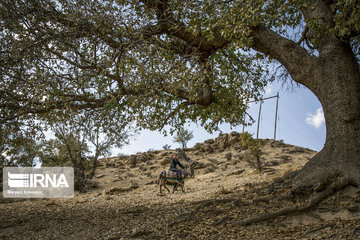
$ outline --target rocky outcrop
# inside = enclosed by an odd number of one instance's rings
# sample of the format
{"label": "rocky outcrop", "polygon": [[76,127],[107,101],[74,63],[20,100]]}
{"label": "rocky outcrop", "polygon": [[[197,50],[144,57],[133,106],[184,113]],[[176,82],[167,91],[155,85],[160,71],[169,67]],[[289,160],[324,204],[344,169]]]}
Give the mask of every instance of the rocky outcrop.
{"label": "rocky outcrop", "polygon": [[231,134],[224,133],[226,134],[219,134],[218,138],[205,140],[204,143],[197,143],[193,148],[194,151],[202,153],[208,153],[221,152],[223,151],[232,149],[239,150],[241,149],[240,133],[234,132],[229,133]]}

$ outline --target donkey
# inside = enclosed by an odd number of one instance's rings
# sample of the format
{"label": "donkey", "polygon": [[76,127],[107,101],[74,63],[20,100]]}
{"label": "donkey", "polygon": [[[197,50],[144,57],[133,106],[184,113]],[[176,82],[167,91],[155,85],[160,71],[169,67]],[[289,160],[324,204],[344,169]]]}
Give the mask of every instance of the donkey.
{"label": "donkey", "polygon": [[185,192],[184,187],[185,179],[188,177],[193,177],[195,176],[194,171],[193,164],[189,164],[187,168],[181,172],[180,177],[178,177],[178,182],[176,182],[176,176],[173,174],[177,174],[177,173],[167,170],[162,171],[160,174],[159,178],[158,183],[160,186],[160,194],[162,194],[162,187],[164,186],[166,190],[170,193],[170,191],[167,187],[167,185],[173,185],[174,187],[172,193],[176,191],[178,187],[181,187],[181,189],[183,193]]}

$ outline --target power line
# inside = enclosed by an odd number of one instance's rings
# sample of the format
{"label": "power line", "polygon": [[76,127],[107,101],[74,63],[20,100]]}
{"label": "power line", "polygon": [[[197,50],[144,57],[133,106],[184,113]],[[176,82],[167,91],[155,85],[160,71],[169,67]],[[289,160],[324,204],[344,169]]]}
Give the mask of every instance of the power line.
{"label": "power line", "polygon": [[[248,102],[248,104],[251,103],[255,103],[260,102],[259,110],[258,115],[257,129],[256,134],[257,138],[256,136],[257,140],[259,136],[259,130],[261,117],[261,113],[262,105],[265,100],[269,100],[270,99],[275,98],[279,99],[279,93],[277,93],[277,95],[269,97],[259,99],[261,100],[259,101],[252,101]],[[275,122],[274,132],[276,133],[276,120]],[[277,114],[277,110],[278,110],[276,107],[275,121],[276,119]],[[274,140],[276,136],[277,135],[275,133],[274,136]],[[245,128],[243,126],[243,132]],[[278,104],[278,102],[277,100],[277,104]]]}

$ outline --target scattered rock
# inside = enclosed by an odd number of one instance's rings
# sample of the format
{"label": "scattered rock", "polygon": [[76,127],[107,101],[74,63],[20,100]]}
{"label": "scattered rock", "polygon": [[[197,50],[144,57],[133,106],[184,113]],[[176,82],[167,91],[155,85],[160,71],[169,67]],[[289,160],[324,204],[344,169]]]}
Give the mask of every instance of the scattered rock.
{"label": "scattered rock", "polygon": [[151,234],[151,232],[146,230],[137,230],[135,227],[132,231],[132,234],[129,235],[129,238],[139,238],[145,236],[147,236]]}
{"label": "scattered rock", "polygon": [[234,158],[239,159],[237,160],[242,160],[249,157],[251,153],[250,154],[250,150],[245,150],[243,151],[242,151],[235,155]]}
{"label": "scattered rock", "polygon": [[121,181],[124,179],[118,175],[115,175],[115,179],[114,177],[113,182],[116,182]]}
{"label": "scattered rock", "polygon": [[107,168],[111,167],[115,167],[115,164],[113,163],[106,163],[105,166]]}
{"label": "scattered rock", "polygon": [[111,200],[114,199],[110,196],[107,196],[106,195],[105,200]]}
{"label": "scattered rock", "polygon": [[207,165],[203,163],[199,162],[197,162],[194,167],[194,169],[201,169],[207,167]]}
{"label": "scattered rock", "polygon": [[135,168],[137,163],[137,156],[135,155],[131,155],[130,158],[129,162],[130,168]]}
{"label": "scattered rock", "polygon": [[78,203],[83,203],[87,201],[84,199],[79,199],[75,202]]}
{"label": "scattered rock", "polygon": [[206,144],[202,146],[204,147],[201,148],[201,152],[213,153],[214,151],[214,150],[211,146],[210,144]]}
{"label": "scattered rock", "polygon": [[140,166],[140,168],[139,169],[143,171],[147,171],[147,168],[144,166]]}
{"label": "scattered rock", "polygon": [[245,170],[246,169],[241,169],[236,171],[235,171],[228,174],[228,176],[234,175],[238,175],[242,174]]}
{"label": "scattered rock", "polygon": [[282,152],[286,154],[294,154],[299,153],[299,150],[295,148],[295,149],[284,148],[283,150],[282,148]]}
{"label": "scattered rock", "polygon": [[167,156],[171,154],[171,152],[163,152],[159,155],[162,157],[163,157]]}
{"label": "scattered rock", "polygon": [[101,178],[105,176],[104,174],[98,174],[100,175],[96,175],[95,178]]}
{"label": "scattered rock", "polygon": [[218,163],[218,161],[216,159],[212,158],[208,158],[208,161],[214,164],[215,165],[219,164]]}
{"label": "scattered rock", "polygon": [[138,156],[137,157],[137,161],[142,162],[146,162],[152,159],[153,158],[153,154],[150,152],[145,152],[143,153]]}
{"label": "scattered rock", "polygon": [[129,178],[134,177],[135,177],[135,174],[131,173],[132,172],[127,172],[127,177],[131,177]]}
{"label": "scattered rock", "polygon": [[220,190],[215,194],[229,194],[234,192],[230,190],[224,188],[224,186],[220,186]]}
{"label": "scattered rock", "polygon": [[278,158],[282,160],[282,163],[286,163],[291,161],[292,159],[292,157],[288,155],[282,155],[275,157]]}
{"label": "scattered rock", "polygon": [[203,142],[206,144],[213,144],[215,141],[213,139],[209,139]]}
{"label": "scattered rock", "polygon": [[139,187],[138,185],[131,185],[130,187],[126,188],[114,187],[109,190],[105,191],[105,194],[108,195],[117,195],[117,194],[131,191]]}
{"label": "scattered rock", "polygon": [[193,149],[197,151],[201,150],[201,149],[203,145],[204,144],[198,143],[196,143],[193,148],[195,148]]}
{"label": "scattered rock", "polygon": [[230,163],[233,165],[235,165],[239,163],[241,161],[238,159],[233,159],[233,161],[232,159]]}
{"label": "scattered rock", "polygon": [[234,132],[234,131],[230,133],[228,137],[228,140],[227,145],[229,146],[233,146],[237,144],[238,143],[240,143],[240,133],[236,132]]}
{"label": "scattered rock", "polygon": [[280,162],[276,160],[272,160],[270,161],[266,163],[265,162],[265,166],[276,166],[280,165]]}
{"label": "scattered rock", "polygon": [[152,185],[157,184],[158,181],[157,180],[154,180],[150,181],[144,184],[147,185]]}
{"label": "scattered rock", "polygon": [[217,169],[216,168],[213,164],[209,164],[204,170],[203,174],[205,174],[213,172]]}
{"label": "scattered rock", "polygon": [[220,148],[218,150],[222,151],[226,149],[228,145],[228,134],[219,134],[218,139],[217,137],[215,141],[216,145]]}
{"label": "scattered rock", "polygon": [[165,166],[165,165],[169,165],[171,161],[171,157],[165,157],[160,163],[160,165]]}
{"label": "scattered rock", "polygon": [[270,140],[270,146],[273,148],[279,148],[287,146],[281,141]]}
{"label": "scattered rock", "polygon": [[351,212],[354,212],[359,210],[359,206],[357,205],[352,205],[349,207],[347,207],[347,210]]}
{"label": "scattered rock", "polygon": [[225,154],[225,158],[229,161],[231,160],[233,155],[231,154],[233,153],[229,152]]}

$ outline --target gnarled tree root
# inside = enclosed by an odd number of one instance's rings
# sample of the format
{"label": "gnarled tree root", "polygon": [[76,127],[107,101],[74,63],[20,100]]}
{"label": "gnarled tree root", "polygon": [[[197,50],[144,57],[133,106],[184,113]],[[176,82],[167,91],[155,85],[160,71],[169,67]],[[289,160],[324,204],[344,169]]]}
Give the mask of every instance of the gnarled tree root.
{"label": "gnarled tree root", "polygon": [[340,190],[346,187],[350,184],[350,180],[346,178],[342,178],[337,181],[333,182],[330,186],[323,191],[316,195],[308,201],[300,205],[298,205],[281,209],[272,213],[270,213],[259,215],[254,217],[246,218],[235,222],[232,224],[243,226],[251,224],[276,218],[282,216],[294,213],[302,212],[308,210],[312,208],[331,195],[335,192]]}

